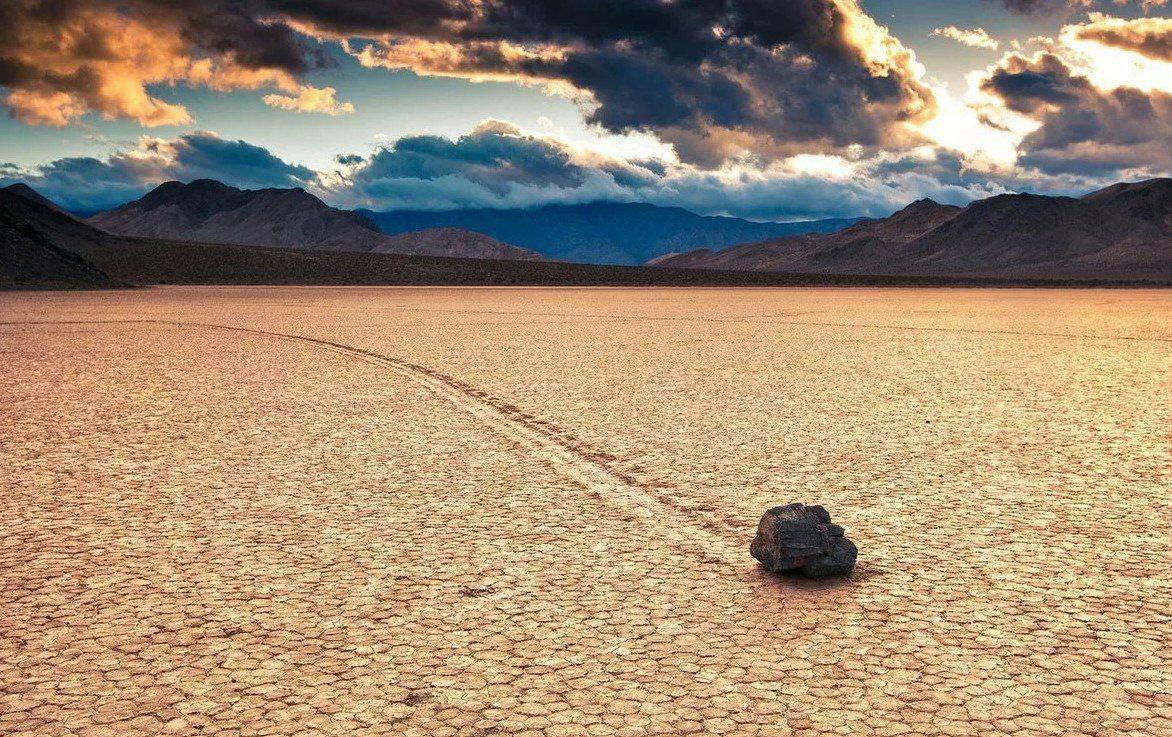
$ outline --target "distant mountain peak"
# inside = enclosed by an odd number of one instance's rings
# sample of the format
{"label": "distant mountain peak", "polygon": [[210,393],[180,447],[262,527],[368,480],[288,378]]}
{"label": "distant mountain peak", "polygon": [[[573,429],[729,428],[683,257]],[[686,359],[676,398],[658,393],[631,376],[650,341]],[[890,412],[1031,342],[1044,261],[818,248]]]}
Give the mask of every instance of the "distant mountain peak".
{"label": "distant mountain peak", "polygon": [[40,204],[62,214],[69,215],[67,211],[56,203],[45,197],[32,187],[22,181],[3,187],[3,190],[15,195]]}
{"label": "distant mountain peak", "polygon": [[169,180],[158,185],[147,195],[156,194],[174,196],[180,194],[207,193],[241,192],[242,190],[212,179],[198,179],[188,182],[184,182],[176,180]]}
{"label": "distant mountain peak", "polygon": [[181,181],[174,180],[163,183],[161,187],[192,190],[227,190],[240,191],[240,188],[228,185],[218,180],[207,178],[200,178],[185,183]]}
{"label": "distant mountain peak", "polygon": [[318,203],[323,206],[327,206],[321,200],[300,187],[249,189],[238,188],[213,179],[202,178],[186,182],[171,180],[160,184],[141,198],[138,202],[159,202],[179,199],[208,198],[222,198],[229,203],[264,194],[271,196],[285,196]]}
{"label": "distant mountain peak", "polygon": [[13,194],[24,197],[28,199],[41,200],[46,200],[43,196],[33,188],[24,182],[18,182],[5,186],[3,189]]}
{"label": "distant mountain peak", "polygon": [[1122,198],[1130,199],[1151,197],[1166,203],[1172,200],[1172,178],[1156,178],[1135,182],[1126,182],[1115,184],[1092,193],[1082,198],[1085,201],[1091,202]]}
{"label": "distant mountain peak", "polygon": [[930,197],[925,197],[914,201],[905,207],[904,210],[910,210],[942,207],[943,205]]}
{"label": "distant mountain peak", "polygon": [[1117,184],[1079,199],[1032,194],[999,194],[961,208],[920,199],[885,219],[862,222],[836,233],[751,244],[716,253],[695,251],[659,261],[659,266],[831,273],[1076,278],[1166,281],[1172,278],[1172,178]]}
{"label": "distant mountain peak", "polygon": [[240,189],[212,179],[200,179],[187,183],[172,181],[163,183],[138,200],[92,217],[87,221],[106,231],[120,235],[236,245],[269,246],[298,249],[340,251],[373,251],[487,258],[530,259],[539,257],[535,253],[480,236],[460,238],[455,235],[392,239],[380,231],[374,223],[359,213],[333,208],[311,193],[301,188]]}
{"label": "distant mountain peak", "polygon": [[925,213],[936,213],[944,211],[951,212],[959,212],[962,208],[958,206],[943,204],[931,198],[920,198],[897,211],[890,217],[898,217],[902,215],[917,215]]}

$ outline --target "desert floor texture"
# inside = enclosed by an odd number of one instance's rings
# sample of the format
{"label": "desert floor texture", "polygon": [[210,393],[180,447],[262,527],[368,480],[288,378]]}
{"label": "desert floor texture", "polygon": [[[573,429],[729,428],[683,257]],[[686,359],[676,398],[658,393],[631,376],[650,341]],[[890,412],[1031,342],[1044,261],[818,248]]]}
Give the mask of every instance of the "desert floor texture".
{"label": "desert floor texture", "polygon": [[[123,292],[0,294],[0,733],[7,735],[673,735],[1172,735],[1172,294],[1166,291],[164,288]],[[747,552],[757,519],[767,506],[792,501],[825,504],[862,551],[853,578],[816,583],[764,574]]]}

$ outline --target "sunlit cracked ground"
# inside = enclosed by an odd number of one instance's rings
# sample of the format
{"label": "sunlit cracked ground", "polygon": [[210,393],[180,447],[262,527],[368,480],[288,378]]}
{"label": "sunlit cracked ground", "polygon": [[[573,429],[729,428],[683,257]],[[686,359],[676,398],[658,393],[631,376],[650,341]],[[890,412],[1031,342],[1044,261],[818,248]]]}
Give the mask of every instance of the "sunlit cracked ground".
{"label": "sunlit cracked ground", "polygon": [[[1172,719],[1172,293],[1160,291],[179,289],[0,296],[0,734],[42,735],[380,735],[1170,735]],[[746,550],[762,510],[789,500],[825,503],[862,551],[852,579],[816,584],[762,574]]]}

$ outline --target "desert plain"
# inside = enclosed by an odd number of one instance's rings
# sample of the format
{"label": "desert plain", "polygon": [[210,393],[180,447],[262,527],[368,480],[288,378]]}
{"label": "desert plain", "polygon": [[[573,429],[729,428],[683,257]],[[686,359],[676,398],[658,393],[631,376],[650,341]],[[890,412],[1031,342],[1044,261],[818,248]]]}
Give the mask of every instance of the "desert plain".
{"label": "desert plain", "polygon": [[[1162,290],[173,288],[122,291],[0,294],[0,733],[8,735],[675,735],[1170,735],[1172,720],[1172,294]],[[794,501],[825,504],[861,550],[853,576],[817,581],[766,574],[747,553],[758,517],[768,506]]]}

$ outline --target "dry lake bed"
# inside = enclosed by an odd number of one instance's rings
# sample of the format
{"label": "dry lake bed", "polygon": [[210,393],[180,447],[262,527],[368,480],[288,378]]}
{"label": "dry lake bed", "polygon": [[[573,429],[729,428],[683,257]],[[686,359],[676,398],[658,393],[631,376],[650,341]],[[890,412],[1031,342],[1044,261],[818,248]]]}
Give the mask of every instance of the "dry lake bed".
{"label": "dry lake bed", "polygon": [[[765,735],[1172,735],[1172,292],[1131,290],[748,290],[164,288],[123,292],[1,294],[0,305],[0,733],[7,735]],[[861,550],[852,578],[814,582],[765,574],[747,552],[758,517],[770,505],[793,501],[825,504]]]}

